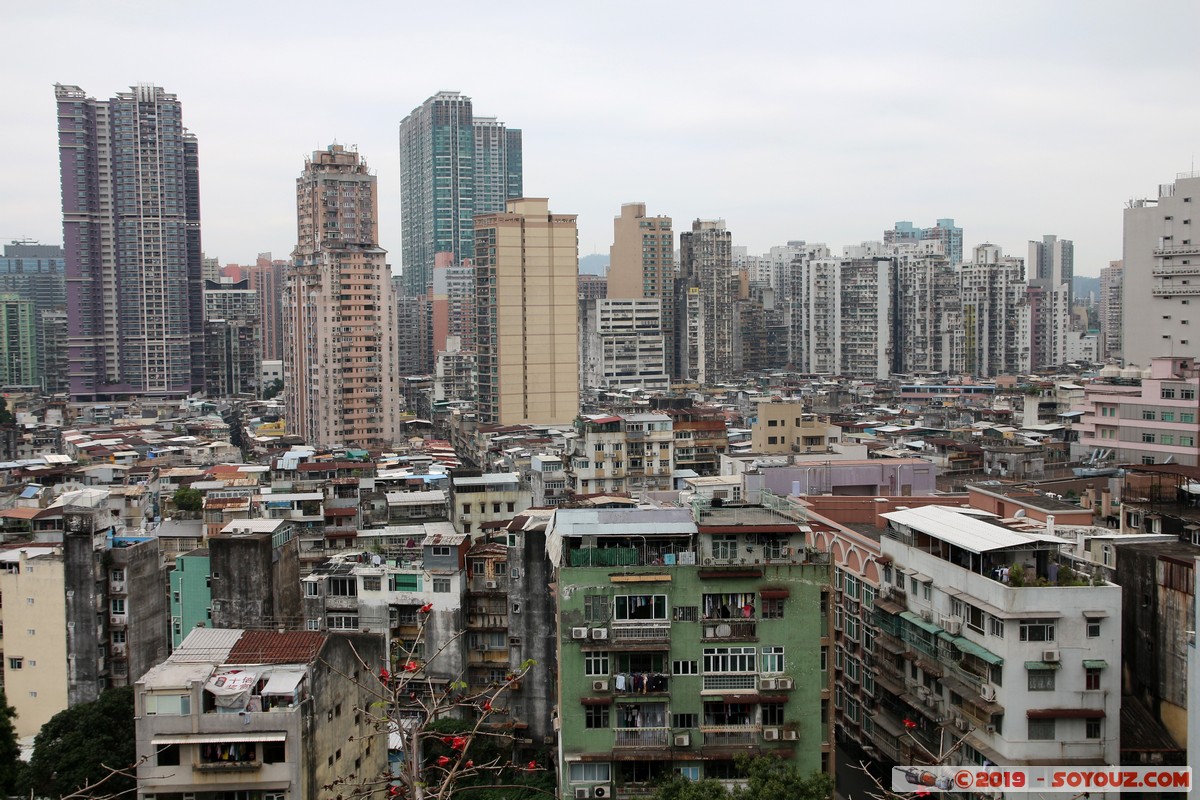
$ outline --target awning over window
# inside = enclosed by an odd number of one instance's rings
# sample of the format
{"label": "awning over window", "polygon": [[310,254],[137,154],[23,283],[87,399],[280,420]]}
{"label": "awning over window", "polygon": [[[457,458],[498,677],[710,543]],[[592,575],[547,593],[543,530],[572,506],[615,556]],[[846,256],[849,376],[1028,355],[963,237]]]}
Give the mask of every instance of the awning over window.
{"label": "awning over window", "polygon": [[790,591],[786,588],[770,588],[760,590],[760,597],[763,599],[785,599],[790,597]]}
{"label": "awning over window", "polygon": [[151,745],[157,746],[179,744],[190,744],[253,743],[286,741],[286,733],[280,732],[263,732],[259,733],[235,734],[198,734],[175,736],[167,736],[152,739]]}
{"label": "awning over window", "polygon": [[1085,669],[1108,669],[1108,664],[1106,660],[1098,659],[1085,659],[1082,663]]}
{"label": "awning over window", "polygon": [[588,706],[605,706],[612,705],[613,701],[611,697],[583,697],[580,699],[581,705]]}
{"label": "awning over window", "polygon": [[1027,719],[1103,719],[1107,715],[1103,709],[1072,708],[1051,708],[1047,709],[1027,709]]}
{"label": "awning over window", "polygon": [[1056,662],[1032,661],[1025,661],[1025,668],[1028,670],[1056,670],[1060,668],[1060,663]]}
{"label": "awning over window", "polygon": [[941,629],[938,625],[924,620],[917,614],[910,611],[904,611],[899,616],[919,628],[933,634],[937,634]]}
{"label": "awning over window", "polygon": [[1002,665],[1004,661],[1003,657],[995,654],[983,647],[963,637],[955,637],[953,643],[959,650],[977,657],[989,664],[997,666]]}

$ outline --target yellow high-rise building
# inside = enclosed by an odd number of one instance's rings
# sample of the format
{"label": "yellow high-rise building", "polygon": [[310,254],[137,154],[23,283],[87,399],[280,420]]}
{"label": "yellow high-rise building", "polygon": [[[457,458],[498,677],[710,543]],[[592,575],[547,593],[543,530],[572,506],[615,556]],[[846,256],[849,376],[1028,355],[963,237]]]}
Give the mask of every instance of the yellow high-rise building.
{"label": "yellow high-rise building", "polygon": [[478,408],[481,422],[503,424],[570,424],[578,413],[579,393],[577,292],[578,276],[578,238],[575,215],[551,214],[546,198],[509,199],[505,213],[479,215],[475,219],[475,253],[479,364]]}

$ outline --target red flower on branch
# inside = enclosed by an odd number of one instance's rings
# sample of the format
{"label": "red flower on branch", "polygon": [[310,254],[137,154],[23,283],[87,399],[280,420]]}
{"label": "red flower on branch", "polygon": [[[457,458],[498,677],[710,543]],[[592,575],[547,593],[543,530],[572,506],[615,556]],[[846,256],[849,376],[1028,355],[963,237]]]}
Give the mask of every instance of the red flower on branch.
{"label": "red flower on branch", "polygon": [[405,670],[410,672],[414,672],[419,669],[419,665],[415,661],[410,661],[405,664]]}
{"label": "red flower on branch", "polygon": [[419,608],[420,613],[429,613],[432,611],[433,607],[432,603],[428,603]]}
{"label": "red flower on branch", "polygon": [[469,768],[473,768],[474,766],[473,760],[468,760],[466,763],[466,767]]}
{"label": "red flower on branch", "polygon": [[436,763],[440,766],[444,766],[450,762],[450,758],[446,756],[439,756]]}
{"label": "red flower on branch", "polygon": [[466,744],[466,739],[463,737],[457,736],[452,739],[451,745],[453,749],[460,750],[464,748]]}
{"label": "red flower on branch", "polygon": [[911,730],[917,728],[917,723],[911,719],[906,718],[902,721],[904,726],[907,730]]}
{"label": "red flower on branch", "polygon": [[530,761],[527,765],[526,770],[532,771],[537,769],[537,765],[535,761]]}

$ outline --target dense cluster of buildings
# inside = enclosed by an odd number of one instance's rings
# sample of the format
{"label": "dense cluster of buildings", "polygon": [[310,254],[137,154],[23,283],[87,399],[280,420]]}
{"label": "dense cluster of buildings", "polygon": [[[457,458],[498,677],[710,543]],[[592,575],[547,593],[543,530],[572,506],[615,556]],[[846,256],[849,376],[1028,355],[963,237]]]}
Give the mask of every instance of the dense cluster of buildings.
{"label": "dense cluster of buildings", "polygon": [[[1029,243],[1025,260],[986,243],[968,250],[952,218],[925,229],[900,221],[876,240],[842,248],[796,240],[751,256],[721,220],[696,220],[684,231],[638,202],[620,208],[605,277],[579,275],[577,219],[524,192],[522,131],[474,113],[471,98],[449,91],[432,96],[400,122],[402,273],[394,277],[379,232],[377,179],[357,151],[333,144],[306,158],[296,183],[297,243],[289,258],[221,265],[200,250],[199,149],[175,96],[145,83],[101,102],[74,86],[56,85],[65,246],[12,242],[0,260],[0,379],[13,420],[0,423],[0,679],[27,743],[53,714],[116,686],[135,686],[139,798],[311,797],[333,784],[368,797],[387,792],[387,773],[420,756],[405,733],[430,721],[431,697],[490,695],[485,721],[516,757],[552,765],[561,797],[643,798],[670,775],[740,784],[738,756],[762,754],[833,775],[841,751],[884,764],[1184,764],[1200,752],[1194,677],[1200,540],[1200,369],[1190,337],[1190,205],[1200,177],[1189,173],[1126,209],[1123,258],[1101,271],[1099,299],[1075,297],[1073,243],[1051,235]],[[396,694],[397,671],[419,688]]]}

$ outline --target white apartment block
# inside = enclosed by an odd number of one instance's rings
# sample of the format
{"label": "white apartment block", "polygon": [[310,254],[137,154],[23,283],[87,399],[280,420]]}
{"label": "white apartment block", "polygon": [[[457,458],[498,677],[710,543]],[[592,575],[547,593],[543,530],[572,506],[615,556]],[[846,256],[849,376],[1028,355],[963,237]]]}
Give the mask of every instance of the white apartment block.
{"label": "white apartment block", "polygon": [[[875,604],[879,635],[875,651],[888,653],[877,665],[877,681],[919,710],[913,735],[940,752],[962,737],[962,747],[952,751],[948,762],[979,765],[1118,764],[1121,691],[1121,587],[1069,571],[1060,540],[1011,528],[992,515],[972,509],[930,506],[884,513],[889,525],[880,543],[883,563],[880,595]],[[874,728],[898,725],[880,713]]]}
{"label": "white apartment block", "polygon": [[1102,339],[1101,354],[1105,360],[1117,360],[1121,358],[1122,351],[1123,285],[1123,261],[1111,261],[1109,267],[1100,270],[1100,302],[1099,315]]}
{"label": "white apartment block", "polygon": [[669,489],[674,468],[674,454],[675,442],[672,419],[664,414],[645,413],[621,416],[609,415],[581,415],[576,423],[576,438],[567,473],[568,487],[576,494],[584,495],[605,492],[632,492],[639,489]]}
{"label": "white apartment block", "polygon": [[640,388],[649,391],[668,390],[670,385],[666,354],[669,338],[662,325],[662,299],[592,299],[581,301],[581,385],[593,388],[623,389]]}
{"label": "white apartment block", "polygon": [[1160,184],[1157,199],[1135,199],[1124,209],[1122,350],[1125,362],[1145,367],[1157,356],[1200,356],[1200,338],[1196,334],[1196,326],[1200,326],[1200,238],[1193,233],[1200,220],[1193,210],[1200,202],[1200,172],[1179,173],[1174,183]]}

